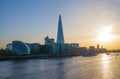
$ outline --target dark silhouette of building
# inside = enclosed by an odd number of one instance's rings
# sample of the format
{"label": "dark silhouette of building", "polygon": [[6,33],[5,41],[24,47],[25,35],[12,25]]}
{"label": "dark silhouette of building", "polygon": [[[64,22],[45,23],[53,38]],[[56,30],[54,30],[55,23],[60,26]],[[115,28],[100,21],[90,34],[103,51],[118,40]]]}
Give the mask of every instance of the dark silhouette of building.
{"label": "dark silhouette of building", "polygon": [[97,44],[97,49],[99,49],[99,44]]}

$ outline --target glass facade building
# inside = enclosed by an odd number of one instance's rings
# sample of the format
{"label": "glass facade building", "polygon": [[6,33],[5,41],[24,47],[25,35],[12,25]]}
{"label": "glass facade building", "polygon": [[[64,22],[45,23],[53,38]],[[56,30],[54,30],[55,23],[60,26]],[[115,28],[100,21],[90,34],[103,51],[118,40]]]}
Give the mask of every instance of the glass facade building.
{"label": "glass facade building", "polygon": [[14,52],[17,54],[30,54],[30,50],[29,46],[25,43],[20,41],[13,41],[12,43],[13,47],[12,45],[13,49],[13,53]]}
{"label": "glass facade building", "polygon": [[60,44],[64,44],[64,37],[62,25],[61,15],[59,15],[58,27],[57,36],[57,43]]}

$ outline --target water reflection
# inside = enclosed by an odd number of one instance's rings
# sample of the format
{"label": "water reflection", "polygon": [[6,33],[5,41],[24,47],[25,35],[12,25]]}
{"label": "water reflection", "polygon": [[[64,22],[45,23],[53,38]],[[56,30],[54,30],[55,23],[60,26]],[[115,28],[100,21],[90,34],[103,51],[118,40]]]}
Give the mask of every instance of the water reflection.
{"label": "water reflection", "polygon": [[0,62],[0,79],[119,79],[120,77],[120,58],[118,55],[117,59],[115,54],[105,55],[107,54],[102,54],[100,55],[99,55],[91,57],[82,57],[80,56],[76,57],[62,58],[44,59],[34,59],[24,60],[6,61],[8,62],[4,61]]}
{"label": "water reflection", "polygon": [[102,63],[101,61],[102,65],[102,67],[101,71],[102,69],[103,79],[108,79],[112,78],[112,72],[109,70],[111,70],[110,67],[110,60],[111,62],[110,57],[111,56],[104,54],[102,56]]}

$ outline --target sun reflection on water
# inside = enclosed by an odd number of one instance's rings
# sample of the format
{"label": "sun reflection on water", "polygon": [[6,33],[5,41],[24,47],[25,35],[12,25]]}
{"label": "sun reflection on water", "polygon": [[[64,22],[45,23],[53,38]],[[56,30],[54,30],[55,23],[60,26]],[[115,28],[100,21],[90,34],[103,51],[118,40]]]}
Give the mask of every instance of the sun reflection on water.
{"label": "sun reflection on water", "polygon": [[111,70],[110,67],[110,56],[105,54],[102,55],[102,60],[101,65],[102,63],[102,69],[103,79],[111,79],[112,78],[112,74],[110,70]]}
{"label": "sun reflection on water", "polygon": [[105,61],[103,60],[108,60],[109,58],[109,56],[105,54],[102,55],[102,60]]}

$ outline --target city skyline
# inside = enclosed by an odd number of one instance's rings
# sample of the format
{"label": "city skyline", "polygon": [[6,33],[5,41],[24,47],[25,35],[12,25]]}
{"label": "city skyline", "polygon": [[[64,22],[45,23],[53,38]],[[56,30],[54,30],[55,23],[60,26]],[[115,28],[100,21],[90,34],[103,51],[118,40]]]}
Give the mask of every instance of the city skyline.
{"label": "city skyline", "polygon": [[74,0],[64,1],[65,0],[57,1],[53,0],[49,1],[41,0],[9,0],[1,0],[0,3],[0,12],[1,10],[0,17],[0,48],[2,47],[4,48],[6,44],[14,40],[19,40],[32,43],[35,42],[42,44],[44,43],[44,37],[47,36],[47,35],[56,39],[57,31],[57,27],[58,15],[61,14],[62,16],[62,20],[64,27],[64,32],[65,42],[68,43],[79,43],[81,48],[81,46],[87,47],[91,45],[97,46],[96,45],[98,44],[103,45],[105,48],[110,49],[119,49],[120,45],[119,43],[120,39],[120,30],[119,28],[120,20],[119,16],[120,12],[119,8],[120,6],[120,1],[118,0],[103,0],[99,1],[95,0],[88,1],[90,0],[80,0],[72,1]]}

